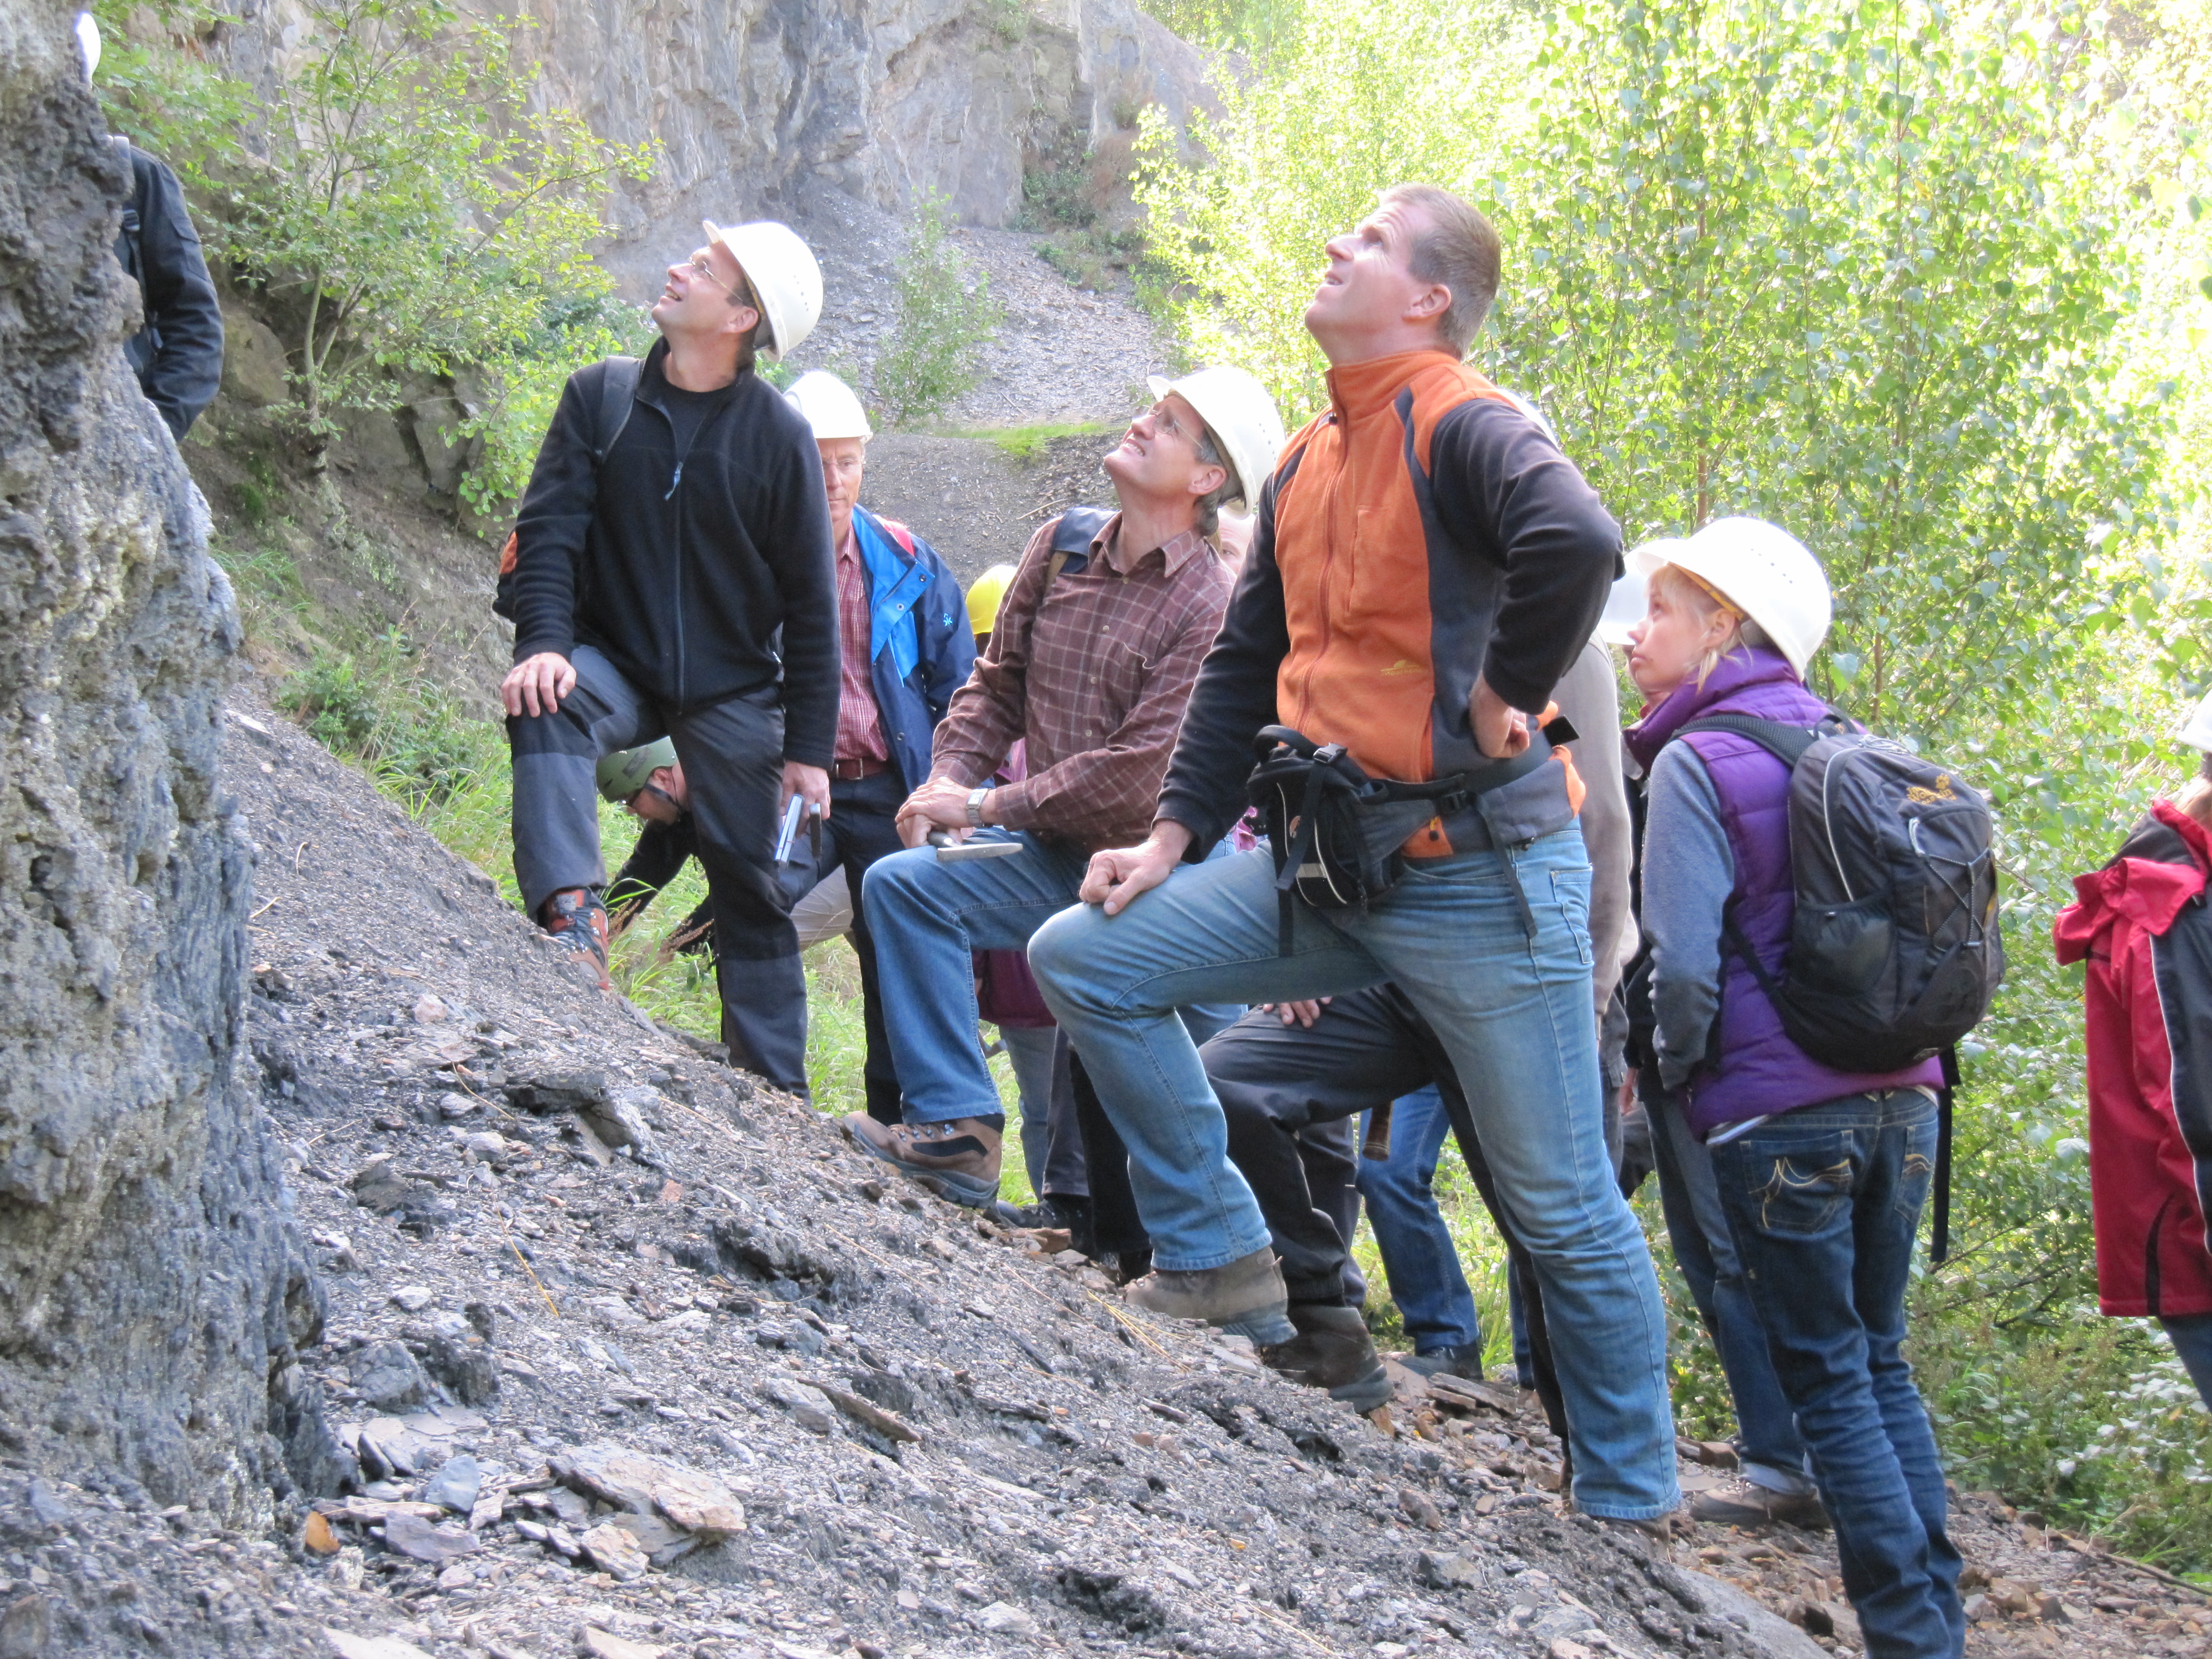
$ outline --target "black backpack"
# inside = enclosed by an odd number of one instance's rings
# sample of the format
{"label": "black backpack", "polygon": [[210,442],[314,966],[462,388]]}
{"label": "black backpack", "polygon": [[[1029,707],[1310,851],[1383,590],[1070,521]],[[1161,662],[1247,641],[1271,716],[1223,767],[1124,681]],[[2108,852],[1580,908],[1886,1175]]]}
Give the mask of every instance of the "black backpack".
{"label": "black backpack", "polygon": [[[592,434],[592,451],[595,470],[601,465],[628,423],[641,376],[642,361],[634,356],[616,356],[605,359],[605,371],[601,379]],[[514,589],[519,550],[519,532],[512,530],[502,548],[493,605],[494,614],[508,622],[515,621]]]}
{"label": "black backpack", "polygon": [[1892,1072],[1939,1054],[1943,1066],[1931,1258],[1939,1264],[1948,1256],[1953,1096],[1960,1079],[1955,1044],[1983,1018],[2004,975],[1991,822],[1984,798],[1951,769],[1860,730],[1833,710],[1814,728],[1749,717],[1719,714],[1686,724],[1682,732],[1725,731],[1753,741],[1790,768],[1789,816],[1795,915],[1784,978],[1771,975],[1729,913],[1723,935],[1776,1006],[1787,1035],[1814,1060],[1849,1073]]}

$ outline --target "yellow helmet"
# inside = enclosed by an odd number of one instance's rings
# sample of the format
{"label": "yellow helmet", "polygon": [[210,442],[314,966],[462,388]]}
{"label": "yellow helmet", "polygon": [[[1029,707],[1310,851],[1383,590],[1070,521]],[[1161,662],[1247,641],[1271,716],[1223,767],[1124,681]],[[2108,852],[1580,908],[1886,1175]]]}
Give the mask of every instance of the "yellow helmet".
{"label": "yellow helmet", "polygon": [[979,637],[993,631],[997,614],[1017,570],[1015,565],[1001,564],[991,568],[977,578],[967,591],[966,604],[972,633]]}

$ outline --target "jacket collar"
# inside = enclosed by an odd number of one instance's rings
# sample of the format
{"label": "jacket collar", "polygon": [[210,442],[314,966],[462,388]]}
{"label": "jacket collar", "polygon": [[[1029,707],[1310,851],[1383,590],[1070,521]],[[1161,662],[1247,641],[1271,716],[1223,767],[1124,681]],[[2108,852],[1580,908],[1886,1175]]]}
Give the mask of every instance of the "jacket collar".
{"label": "jacket collar", "polygon": [[1800,678],[1779,653],[1766,647],[1741,647],[1725,655],[1700,686],[1693,676],[1686,678],[1675,690],[1647,708],[1638,722],[1624,734],[1629,750],[1648,774],[1660,750],[1686,725],[1722,701],[1752,686],[1777,684],[1802,684]]}
{"label": "jacket collar", "polygon": [[1326,377],[1332,414],[1346,425],[1376,416],[1388,410],[1398,392],[1427,370],[1462,368],[1461,360],[1438,349],[1396,354],[1330,369]]}
{"label": "jacket collar", "polygon": [[[657,340],[648,351],[641,367],[637,398],[666,414],[660,395],[671,387],[664,369],[669,352],[668,341],[664,337]],[[718,389],[721,393],[735,394],[757,371],[742,368],[728,386]],[[697,394],[710,397],[714,393]]]}

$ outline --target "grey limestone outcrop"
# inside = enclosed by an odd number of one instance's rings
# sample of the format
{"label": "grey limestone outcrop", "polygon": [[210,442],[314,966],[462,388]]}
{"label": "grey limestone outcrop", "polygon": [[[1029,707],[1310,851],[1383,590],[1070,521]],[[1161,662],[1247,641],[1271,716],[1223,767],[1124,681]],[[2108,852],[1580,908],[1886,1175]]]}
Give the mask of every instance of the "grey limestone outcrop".
{"label": "grey limestone outcrop", "polygon": [[166,429],[131,381],[118,348],[136,295],[109,253],[130,177],[82,82],[69,7],[51,0],[0,0],[0,1460],[133,1501],[194,1502],[246,1523],[302,1487],[328,1488],[342,1473],[314,1393],[300,1388],[296,1349],[318,1337],[322,1309],[255,1091],[236,1080],[252,859],[226,799],[218,762],[238,616],[227,581],[207,552],[207,513]]}

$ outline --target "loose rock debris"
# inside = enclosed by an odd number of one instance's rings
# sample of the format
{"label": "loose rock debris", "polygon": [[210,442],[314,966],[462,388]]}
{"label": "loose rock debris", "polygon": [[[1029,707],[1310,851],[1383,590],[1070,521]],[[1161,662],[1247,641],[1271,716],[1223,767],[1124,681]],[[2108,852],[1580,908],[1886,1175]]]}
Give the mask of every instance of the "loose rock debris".
{"label": "loose rock debris", "polygon": [[[294,1498],[268,1537],[224,1530],[185,1503],[134,1511],[118,1498],[0,1474],[0,1651],[11,1655],[665,1656],[667,1659],[1016,1655],[1814,1655],[1859,1650],[1826,1534],[1700,1528],[1662,1562],[1559,1504],[1558,1449],[1515,1389],[1398,1376],[1397,1437],[1260,1368],[1248,1345],[1126,1309],[1079,1255],[1043,1254],[865,1164],[817,1113],[763,1091],[597,989],[461,865],[301,733],[253,710],[233,732],[231,776],[256,841],[305,853],[262,860],[247,1020],[301,1218],[316,1242],[330,1311],[306,1368],[359,1472],[351,1491]],[[2204,1654],[2206,1601],[1971,1496],[1959,1506],[1978,1654]],[[1722,1449],[1683,1443],[1685,1484],[1725,1480]]]}

